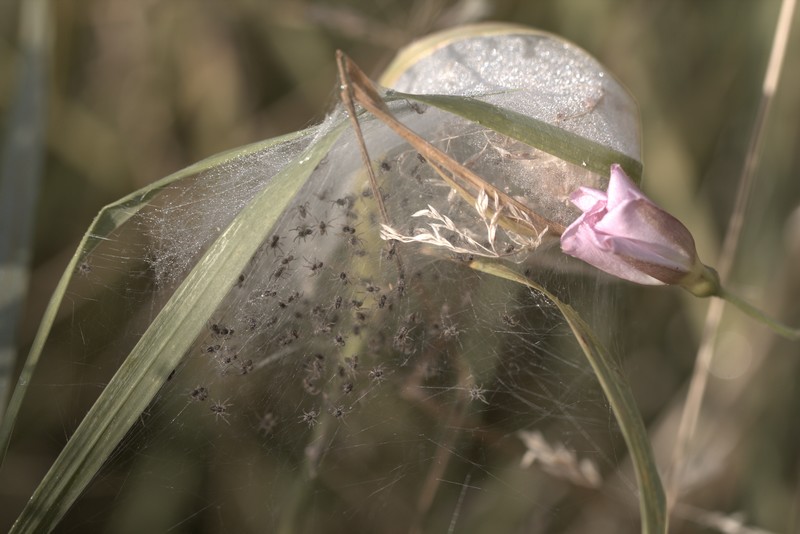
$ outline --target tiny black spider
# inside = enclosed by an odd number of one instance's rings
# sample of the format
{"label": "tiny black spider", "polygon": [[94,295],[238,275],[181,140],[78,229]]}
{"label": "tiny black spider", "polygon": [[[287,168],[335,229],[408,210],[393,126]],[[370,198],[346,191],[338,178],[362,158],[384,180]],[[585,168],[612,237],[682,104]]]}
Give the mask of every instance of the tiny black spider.
{"label": "tiny black spider", "polygon": [[273,235],[270,241],[269,248],[273,250],[273,251],[278,250],[282,250],[279,243],[282,238],[283,237],[281,237],[277,235]]}
{"label": "tiny black spider", "polygon": [[395,240],[391,240],[390,239],[389,244],[385,250],[385,255],[388,260],[392,260],[394,257],[396,253],[396,242]]}
{"label": "tiny black spider", "polygon": [[303,413],[299,418],[300,422],[305,423],[311,428],[317,424],[317,418],[319,414],[317,410],[313,409],[307,411],[304,410]]}
{"label": "tiny black spider", "polygon": [[195,387],[190,394],[192,400],[203,401],[207,399],[209,394],[207,388],[200,386]]}
{"label": "tiny black spider", "polygon": [[82,276],[87,276],[91,273],[93,269],[91,265],[88,261],[82,261],[77,267],[77,269],[78,273]]}
{"label": "tiny black spider", "polygon": [[254,365],[252,360],[251,359],[247,359],[241,362],[240,363],[240,373],[243,375],[247,374],[253,371],[254,369]]}
{"label": "tiny black spider", "polygon": [[338,419],[343,418],[346,414],[347,412],[343,406],[339,405],[340,406],[332,407],[330,411],[331,415],[336,418]]}
{"label": "tiny black spider", "polygon": [[297,234],[294,239],[294,241],[301,239],[305,241],[307,237],[312,236],[314,231],[313,228],[305,224],[303,224],[293,229]]}
{"label": "tiny black spider", "polygon": [[349,209],[351,205],[352,201],[352,197],[350,196],[345,196],[347,197],[339,198],[337,199],[331,202],[331,203],[343,208]]}
{"label": "tiny black spider", "polygon": [[322,269],[324,265],[322,261],[317,261],[316,259],[311,262],[308,262],[306,266],[308,268],[311,270],[312,275],[316,275]]}
{"label": "tiny black spider", "polygon": [[371,380],[378,383],[385,381],[385,373],[384,369],[382,365],[377,365],[379,366],[374,367],[369,371],[368,375]]}
{"label": "tiny black spider", "polygon": [[412,102],[408,102],[409,107],[413,110],[418,114],[424,114],[427,110],[427,106],[419,103],[417,102]]}
{"label": "tiny black spider", "polygon": [[404,294],[406,287],[405,279],[401,277],[401,278],[398,279],[396,287],[396,292],[397,290],[398,295],[402,296]]}
{"label": "tiny black spider", "polygon": [[411,348],[413,341],[411,334],[411,328],[402,325],[396,332],[393,338],[393,344],[394,348],[407,354],[411,353]]}
{"label": "tiny black spider", "polygon": [[223,326],[215,323],[211,325],[210,329],[215,336],[220,337],[231,337],[234,333],[234,329]]}
{"label": "tiny black spider", "polygon": [[307,216],[308,212],[308,208],[309,202],[304,202],[306,203],[297,206],[297,210],[299,215],[301,218],[305,218]]}
{"label": "tiny black spider", "polygon": [[230,423],[227,418],[229,414],[228,408],[229,408],[233,405],[228,402],[228,398],[224,401],[214,401],[212,405],[210,406],[210,410],[214,415],[217,420],[220,418],[228,424]]}
{"label": "tiny black spider", "polygon": [[317,229],[319,230],[320,235],[327,235],[327,230],[330,223],[323,220],[320,220],[317,225]]}

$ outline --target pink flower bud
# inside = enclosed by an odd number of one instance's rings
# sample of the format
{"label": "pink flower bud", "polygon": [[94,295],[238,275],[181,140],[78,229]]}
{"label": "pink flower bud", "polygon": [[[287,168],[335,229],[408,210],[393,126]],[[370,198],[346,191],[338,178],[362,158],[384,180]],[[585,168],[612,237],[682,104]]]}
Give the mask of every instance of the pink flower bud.
{"label": "pink flower bud", "polygon": [[561,235],[561,246],[564,253],[582,260],[607,273],[639,284],[658,285],[666,284],[681,285],[698,296],[707,296],[719,293],[719,281],[715,271],[707,267],[699,260],[692,235],[680,221],[656,205],[642,193],[618,165],[612,167],[607,193],[583,186],[571,195],[571,201],[584,212]]}

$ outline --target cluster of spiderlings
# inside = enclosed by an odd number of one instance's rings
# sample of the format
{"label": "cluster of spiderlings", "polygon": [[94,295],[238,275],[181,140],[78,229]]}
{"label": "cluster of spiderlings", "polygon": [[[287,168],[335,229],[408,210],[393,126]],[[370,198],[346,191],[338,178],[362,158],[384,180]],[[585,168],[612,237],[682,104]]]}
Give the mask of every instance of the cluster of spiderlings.
{"label": "cluster of spiderlings", "polygon": [[[175,427],[196,429],[201,444],[234,437],[245,447],[256,444],[291,473],[307,472],[335,488],[365,488],[363,496],[382,495],[366,478],[364,465],[385,480],[394,474],[384,464],[397,466],[397,476],[411,480],[417,465],[424,476],[441,443],[452,450],[451,466],[519,448],[507,445],[508,436],[561,412],[561,422],[570,422],[578,405],[570,397],[554,407],[546,401],[573,384],[556,370],[581,368],[560,356],[554,346],[565,338],[561,323],[542,321],[539,305],[525,289],[470,270],[473,255],[444,253],[410,244],[381,240],[377,233],[381,221],[372,191],[361,183],[337,187],[333,181],[342,175],[331,170],[331,180],[311,183],[264,234],[264,241],[245,267],[223,284],[229,295],[206,323],[191,352],[164,389],[162,401],[174,390]],[[381,155],[379,184],[392,221],[411,229],[415,221],[407,215],[431,201],[441,207],[448,189],[416,152],[406,149]],[[473,213],[454,194],[448,215]],[[104,270],[103,264],[93,257],[89,278]],[[283,506],[280,488],[269,489],[278,506]],[[517,465],[518,458],[503,458],[507,465]],[[485,472],[493,476],[502,471],[488,467]]]}
{"label": "cluster of spiderlings", "polygon": [[[227,383],[215,396],[234,398],[225,414],[248,405],[235,397],[259,389],[250,385],[265,380],[280,380],[281,406],[276,405],[272,394],[260,394],[256,410],[282,421],[300,421],[310,426],[329,417],[335,420],[347,420],[387,389],[407,388],[403,380],[416,380],[414,387],[450,387],[455,395],[489,403],[497,386],[479,375],[465,382],[460,370],[466,365],[458,351],[476,345],[465,339],[465,328],[479,316],[496,325],[496,332],[519,332],[522,328],[513,310],[504,303],[501,311],[476,313],[475,302],[460,280],[468,262],[475,258],[470,254],[423,256],[413,247],[378,238],[380,219],[372,190],[362,176],[360,185],[341,185],[323,161],[318,174],[331,173],[331,179],[314,182],[289,206],[243,272],[232,283],[232,290],[221,313],[210,326],[203,346],[213,371]],[[379,184],[392,221],[414,228],[408,213],[431,202],[450,216],[469,217],[472,233],[479,239],[484,223],[476,222],[472,207],[457,198],[442,205],[443,182],[418,152],[406,148],[388,152],[379,163]],[[469,142],[486,144],[485,135],[476,131]],[[448,149],[452,141],[444,140],[438,144]],[[461,314],[466,323],[454,319]],[[503,251],[513,250],[509,243]]]}
{"label": "cluster of spiderlings", "polygon": [[[364,245],[356,229],[361,212],[367,211],[363,197],[346,195],[329,200],[321,196],[318,202],[305,202],[286,211],[288,215],[269,237],[234,283],[226,309],[236,311],[209,324],[201,349],[218,375],[224,377],[258,374],[262,368],[268,372],[276,367],[290,368],[305,365],[305,372],[287,371],[289,375],[300,376],[297,382],[302,395],[312,397],[324,396],[324,410],[316,410],[310,405],[303,408],[306,413],[317,412],[317,417],[335,414],[339,419],[353,408],[348,405],[337,411],[330,403],[331,394],[350,395],[358,389],[354,380],[339,381],[336,363],[330,369],[331,376],[324,376],[326,359],[347,366],[346,361],[358,361],[358,355],[348,356],[350,350],[369,350],[362,334],[373,318],[373,310],[385,310],[388,302],[400,297],[383,291],[380,286],[392,286],[390,282],[375,283],[383,274],[380,270],[363,277],[364,266],[354,269],[353,258],[365,257]],[[222,410],[218,405],[214,412],[220,420],[241,403],[236,402]],[[334,375],[339,382],[335,387],[329,384]],[[349,224],[337,224],[338,220],[347,220]],[[378,347],[373,338],[371,348]]]}
{"label": "cluster of spiderlings", "polygon": [[226,423],[229,423],[228,417],[229,413],[229,408],[233,405],[229,402],[229,398],[223,401],[219,400],[213,402],[210,407],[211,412],[213,413],[216,419],[220,419]]}
{"label": "cluster of spiderlings", "polygon": [[[370,196],[345,196],[312,204],[307,202],[286,211],[292,216],[272,234],[233,289],[237,319],[226,330],[212,328],[211,337],[225,339],[215,351],[224,354],[219,369],[229,372],[244,351],[254,362],[248,369],[275,369],[264,362],[284,367],[288,376],[296,376],[298,404],[296,418],[311,427],[324,417],[342,420],[377,393],[388,377],[395,375],[386,368],[391,363],[406,365],[425,336],[411,336],[424,327],[413,311],[398,316],[397,310],[411,308],[406,279],[395,265],[396,245],[362,237],[358,229],[359,220],[374,209]],[[386,255],[387,264],[378,269],[374,259]],[[367,358],[367,371],[359,372],[359,362]],[[368,255],[367,246],[375,248]],[[387,335],[390,328],[396,333]]]}

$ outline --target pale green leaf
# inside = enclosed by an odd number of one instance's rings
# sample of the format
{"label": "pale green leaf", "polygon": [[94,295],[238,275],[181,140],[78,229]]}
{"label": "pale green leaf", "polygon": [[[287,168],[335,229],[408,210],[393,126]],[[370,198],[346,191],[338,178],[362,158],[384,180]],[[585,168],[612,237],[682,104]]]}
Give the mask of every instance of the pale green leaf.
{"label": "pale green leaf", "polygon": [[641,183],[642,164],[635,159],[609,147],[548,123],[505,108],[470,97],[447,95],[412,94],[390,91],[388,97],[417,101],[460,116],[564,160],[587,169],[602,176],[607,176],[612,163],[619,163],[636,183]]}
{"label": "pale green leaf", "polygon": [[240,147],[208,158],[170,175],[120,199],[102,209],[98,214],[84,236],[79,246],[61,277],[48,304],[12,396],[0,427],[0,458],[4,458],[15,422],[43,349],[69,285],[79,263],[93,251],[96,246],[150,202],[153,197],[164,189],[180,180],[214,168],[225,163],[304,136],[310,136],[317,132],[317,128],[310,129]]}
{"label": "pale green leaf", "polygon": [[[326,155],[341,130],[339,126],[319,139],[269,182],[220,235],[180,285],[130,353],[79,426],[22,512],[11,532],[44,532],[52,530],[88,484],[132,425],[155,396],[188,349],[207,320],[227,293],[231,284],[267,236],[285,208],[322,158]],[[110,211],[109,219],[116,223],[130,216],[125,210],[137,207],[152,190],[122,199]]]}

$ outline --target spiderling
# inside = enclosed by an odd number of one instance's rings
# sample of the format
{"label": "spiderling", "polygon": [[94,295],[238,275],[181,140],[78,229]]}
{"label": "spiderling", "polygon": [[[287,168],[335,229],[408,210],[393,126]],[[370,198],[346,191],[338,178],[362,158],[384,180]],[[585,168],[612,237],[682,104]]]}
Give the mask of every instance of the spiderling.
{"label": "spiderling", "polygon": [[480,385],[475,384],[470,387],[468,391],[469,397],[471,401],[480,401],[487,405],[490,403],[485,399],[486,390]]}
{"label": "spiderling", "polygon": [[331,415],[336,418],[339,419],[343,418],[347,413],[348,411],[341,405],[333,407],[332,407],[330,411]]}
{"label": "spiderling", "polygon": [[311,272],[312,276],[318,274],[322,269],[324,265],[323,261],[318,261],[315,259],[307,263],[306,266]]}
{"label": "spiderling", "polygon": [[334,344],[337,346],[341,347],[345,345],[346,341],[345,342],[345,337],[341,334],[337,334],[334,339]]}
{"label": "spiderling", "polygon": [[84,260],[78,264],[77,269],[78,274],[85,277],[89,275],[92,272],[93,268],[88,261]]}
{"label": "spiderling", "polygon": [[304,219],[307,216],[309,203],[307,202],[297,206],[297,210],[300,217]]}
{"label": "spiderling", "polygon": [[198,386],[191,391],[190,396],[193,400],[199,401],[203,401],[207,399],[209,394],[207,388],[202,386]]}
{"label": "spiderling", "polygon": [[282,250],[279,243],[282,238],[281,236],[277,235],[273,235],[270,240],[269,247],[271,249],[274,251],[279,249],[282,253]]}
{"label": "spiderling", "polygon": [[216,420],[222,419],[225,423],[230,424],[228,420],[229,411],[228,409],[233,405],[229,402],[229,398],[224,401],[214,401],[210,407],[210,411],[214,414]]}
{"label": "spiderling", "polygon": [[313,427],[318,423],[317,417],[318,419],[319,413],[317,410],[312,408],[312,409],[308,411],[304,410],[302,415],[299,417],[299,421],[308,425],[309,429]]}
{"label": "spiderling", "polygon": [[368,376],[373,382],[380,383],[384,381],[386,377],[385,376],[385,371],[382,365],[379,365],[374,367],[369,371]]}
{"label": "spiderling", "polygon": [[302,224],[297,227],[293,229],[297,234],[294,239],[295,242],[301,239],[305,241],[307,237],[312,236],[314,231],[313,228],[306,224]]}

